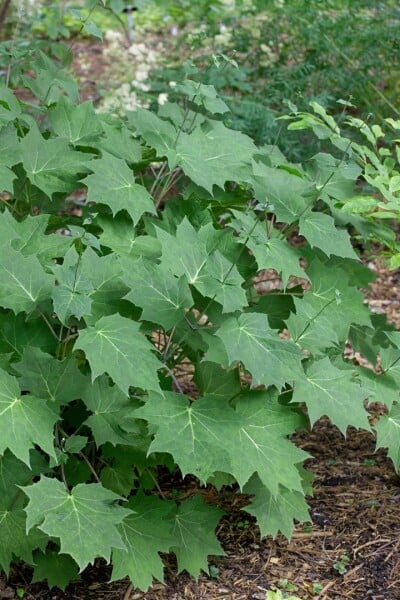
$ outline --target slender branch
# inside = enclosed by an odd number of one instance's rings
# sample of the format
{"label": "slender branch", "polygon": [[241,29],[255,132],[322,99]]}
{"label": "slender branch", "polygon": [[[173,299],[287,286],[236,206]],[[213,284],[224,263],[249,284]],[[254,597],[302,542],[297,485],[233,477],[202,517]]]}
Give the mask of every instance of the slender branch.
{"label": "slender branch", "polygon": [[83,459],[89,468],[94,477],[97,482],[97,483],[101,483],[101,481],[96,472],[94,468],[88,459],[83,452],[79,452],[79,456]]}
{"label": "slender branch", "polygon": [[45,322],[52,334],[56,341],[58,342],[60,341],[58,336],[53,328],[51,324],[44,313],[41,311],[39,307],[36,307],[36,309]]}

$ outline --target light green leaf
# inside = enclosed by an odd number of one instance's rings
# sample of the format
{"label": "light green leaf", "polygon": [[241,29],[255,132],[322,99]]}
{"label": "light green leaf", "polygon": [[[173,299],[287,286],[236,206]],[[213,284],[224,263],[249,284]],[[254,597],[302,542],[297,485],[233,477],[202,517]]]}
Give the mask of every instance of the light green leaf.
{"label": "light green leaf", "polygon": [[328,215],[318,212],[308,211],[300,217],[299,226],[299,231],[306,239],[311,246],[319,248],[328,256],[333,255],[349,258],[359,259],[352,247],[349,234],[345,230],[335,227],[334,219]]}
{"label": "light green leaf", "polygon": [[29,497],[29,502],[26,508],[28,533],[34,525],[49,536],[58,538],[60,542],[60,553],[69,554],[79,565],[81,571],[97,557],[102,557],[109,561],[112,549],[125,547],[117,527],[131,511],[118,505],[119,496],[106,489],[100,484],[78,484],[69,493],[60,481],[42,476],[38,482],[23,488],[24,493]]}
{"label": "light green leaf", "polygon": [[244,281],[235,265],[221,254],[221,252],[217,251],[208,257],[206,265],[195,284],[196,289],[201,293],[206,296],[213,299],[222,305],[224,313],[240,310],[248,304],[245,290],[241,287]]}
{"label": "light green leaf", "polygon": [[388,448],[388,454],[394,465],[395,469],[398,469],[400,464],[400,404],[395,404],[387,415],[382,415],[374,427],[377,435],[377,439],[376,448]]}
{"label": "light green leaf", "polygon": [[34,216],[28,215],[24,220],[20,221],[12,220],[8,222],[9,227],[12,227],[15,232],[16,236],[11,245],[16,250],[20,252],[25,256],[35,255],[45,267],[54,260],[52,259],[63,257],[70,246],[72,242],[71,237],[57,233],[46,233],[49,219],[48,215],[43,214]]}
{"label": "light green leaf", "polygon": [[0,265],[0,306],[11,309],[16,314],[23,312],[31,313],[40,302],[49,298],[53,285],[53,278],[45,272],[38,260],[35,256],[31,256],[25,257],[20,253],[16,251],[9,246],[2,249]]}
{"label": "light green leaf", "polygon": [[345,436],[348,425],[370,430],[367,411],[364,407],[364,402],[366,398],[366,392],[354,376],[353,370],[345,369],[339,369],[332,365],[328,356],[311,364],[303,380],[298,380],[295,385],[292,402],[306,403],[310,420],[312,426],[321,416],[327,416],[341,431]]}
{"label": "light green leaf", "polygon": [[92,162],[90,166],[93,174],[86,177],[83,182],[88,188],[88,201],[106,205],[110,207],[114,216],[121,210],[126,210],[136,225],[145,212],[154,213],[154,202],[145,187],[134,182],[134,178],[133,173],[124,160],[115,157],[109,154],[104,153],[102,158]]}
{"label": "light green leaf", "polygon": [[0,309],[0,349],[2,353],[9,353],[11,352],[19,357],[22,353],[25,347],[31,345],[37,346],[49,352],[53,351],[55,341],[53,335],[47,327],[43,329],[43,323],[41,317],[37,313],[37,318],[26,321],[26,316],[22,313],[16,316],[12,311]]}
{"label": "light green leaf", "polygon": [[204,502],[202,496],[197,495],[188,499],[181,503],[176,513],[174,526],[172,532],[174,539],[171,549],[175,554],[177,558],[179,572],[185,570],[194,577],[198,577],[201,570],[207,571],[208,568],[207,555],[222,556],[224,552],[215,535],[215,529],[220,519],[224,513],[219,509]]}
{"label": "light green leaf", "polygon": [[192,307],[193,301],[187,281],[185,277],[176,278],[163,264],[157,265],[151,262],[140,259],[135,261],[129,260],[121,261],[125,271],[122,279],[131,289],[125,297],[143,310],[141,319],[160,324],[165,330],[169,330],[180,320],[184,317],[185,310]]}
{"label": "light green leaf", "polygon": [[153,347],[139,331],[139,323],[116,314],[101,318],[95,325],[80,331],[78,340],[73,348],[83,350],[91,367],[93,380],[102,374],[107,372],[122,391],[127,395],[131,386],[137,387],[147,390],[159,391],[157,371],[162,365],[155,357],[151,351]]}
{"label": "light green leaf", "polygon": [[127,550],[113,550],[112,559],[113,568],[111,581],[116,581],[128,576],[135,587],[145,591],[151,586],[154,578],[162,582],[164,578],[164,566],[158,552],[168,552],[173,541],[171,533],[171,527],[173,515],[176,510],[176,505],[172,501],[160,499],[154,496],[146,496],[139,494],[130,500],[127,506],[134,512],[122,522],[119,529]]}
{"label": "light green leaf", "polygon": [[47,549],[44,553],[39,551],[35,553],[34,561],[35,565],[32,578],[32,583],[40,581],[47,581],[49,588],[57,587],[64,591],[67,585],[73,580],[78,578],[79,571],[76,562],[70,556],[61,554],[56,551]]}
{"label": "light green leaf", "polygon": [[266,486],[261,481],[255,474],[243,489],[245,493],[253,496],[250,504],[242,509],[256,517],[260,532],[261,538],[269,534],[275,538],[280,530],[289,540],[295,530],[294,519],[300,522],[311,521],[307,505],[304,496],[301,492],[289,490],[283,487],[279,489],[278,495],[274,497]]}
{"label": "light green leaf", "polygon": [[55,458],[53,438],[53,427],[59,415],[49,409],[44,400],[28,395],[22,395],[16,378],[0,369],[0,454],[7,448],[18,458],[29,466],[30,462],[29,451],[36,444],[51,456]]}
{"label": "light green leaf", "polygon": [[281,339],[275,330],[269,328],[267,315],[256,313],[244,313],[237,318],[233,317],[228,318],[217,331],[215,335],[222,340],[229,358],[230,365],[240,361],[253,377],[253,385],[263,384],[267,386],[274,385],[279,388],[283,387],[286,383],[290,384],[303,377],[303,371],[301,367],[301,354],[299,349],[292,341]]}

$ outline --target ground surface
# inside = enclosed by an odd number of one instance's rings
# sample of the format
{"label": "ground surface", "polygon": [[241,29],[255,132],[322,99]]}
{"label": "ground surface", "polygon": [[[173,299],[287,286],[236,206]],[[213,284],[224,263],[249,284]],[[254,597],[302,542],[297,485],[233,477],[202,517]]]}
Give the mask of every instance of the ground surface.
{"label": "ground surface", "polygon": [[[347,441],[325,419],[316,424],[312,432],[296,436],[297,444],[314,456],[305,466],[315,473],[314,497],[310,499],[312,522],[309,527],[298,527],[290,542],[281,537],[260,541],[257,528],[248,514],[240,511],[241,498],[232,494],[217,496],[213,490],[203,491],[206,501],[218,504],[231,515],[220,522],[218,536],[226,552],[226,557],[211,560],[213,578],[203,574],[197,582],[183,574],[177,576],[173,558],[166,556],[165,585],[155,584],[151,591],[144,593],[131,588],[127,580],[109,585],[110,570],[102,560],[84,572],[82,582],[72,583],[64,593],[56,588],[50,591],[42,584],[29,584],[30,573],[28,569],[13,567],[9,580],[0,579],[0,600],[19,598],[24,590],[23,598],[27,600],[189,600],[201,599],[264,600],[267,590],[276,585],[285,590],[288,582],[296,586],[295,594],[303,600],[344,600],[400,600],[400,479],[383,451],[374,453],[374,438],[366,432],[349,431]],[[375,312],[386,312],[390,320],[400,327],[400,273],[389,273],[372,261],[370,266],[379,274],[369,293],[370,308]],[[75,65],[82,78],[82,98],[98,99],[98,82],[106,65],[98,44],[77,47],[78,54],[83,52],[86,66],[84,70]],[[198,492],[193,481],[189,480],[184,485],[188,494]],[[341,575],[338,562],[346,569]]]}

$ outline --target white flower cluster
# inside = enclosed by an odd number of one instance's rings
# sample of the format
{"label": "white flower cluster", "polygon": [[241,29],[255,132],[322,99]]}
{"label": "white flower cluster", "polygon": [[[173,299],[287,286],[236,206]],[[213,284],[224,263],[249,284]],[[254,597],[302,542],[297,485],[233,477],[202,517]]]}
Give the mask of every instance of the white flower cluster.
{"label": "white flower cluster", "polygon": [[[120,74],[122,65],[124,67],[123,72],[132,80],[123,83],[109,95],[105,97],[98,110],[102,112],[109,111],[120,114],[134,110],[138,107],[148,108],[149,101],[140,96],[142,92],[147,93],[150,89],[148,82],[151,70],[157,67],[160,63],[160,55],[164,49],[161,41],[153,47],[149,47],[142,41],[136,41],[126,48],[123,35],[117,31],[110,30],[105,33],[105,38],[108,43],[107,48],[102,52],[112,59],[112,64],[116,66],[115,71]],[[160,94],[158,98],[158,104],[164,104],[168,98],[167,94]]]}

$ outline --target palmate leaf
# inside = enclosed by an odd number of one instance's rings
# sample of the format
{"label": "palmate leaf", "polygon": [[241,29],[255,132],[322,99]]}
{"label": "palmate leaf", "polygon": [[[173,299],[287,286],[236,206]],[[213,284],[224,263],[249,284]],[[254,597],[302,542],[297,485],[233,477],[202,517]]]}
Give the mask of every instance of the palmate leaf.
{"label": "palmate leaf", "polygon": [[100,484],[78,484],[69,493],[60,481],[42,476],[38,482],[22,488],[29,499],[26,509],[27,519],[27,531],[36,526],[45,533],[60,540],[60,553],[69,554],[77,563],[82,570],[97,557],[102,557],[109,561],[112,548],[121,548],[125,547],[117,527],[132,511],[117,504],[120,497],[104,487]]}
{"label": "palmate leaf", "polygon": [[183,477],[188,473],[196,475],[203,483],[216,471],[230,472],[231,462],[229,454],[233,451],[231,444],[238,430],[239,424],[234,410],[230,408],[226,400],[216,400],[212,397],[204,397],[191,404],[185,396],[171,392],[164,392],[163,398],[156,394],[150,394],[144,406],[135,411],[135,416],[146,420],[150,423],[157,426],[158,430],[149,448],[149,452],[169,452],[181,469]]}
{"label": "palmate leaf", "polygon": [[54,351],[54,338],[49,328],[43,328],[43,322],[38,312],[37,318],[26,321],[26,316],[22,313],[15,315],[11,311],[0,309],[0,350],[2,354],[11,353],[19,357],[22,353],[25,346],[31,345],[40,347],[49,352]]}
{"label": "palmate leaf", "polygon": [[0,369],[0,454],[8,448],[18,458],[26,464],[30,464],[29,450],[36,444],[51,456],[56,458],[53,440],[53,427],[59,416],[49,408],[44,400],[30,395],[22,395],[16,378]]}
{"label": "palmate leaf", "polygon": [[216,236],[216,232],[211,224],[201,227],[197,232],[186,216],[178,225],[175,236],[157,227],[157,235],[162,247],[162,262],[176,277],[185,276],[189,283],[195,287],[202,294],[215,300],[223,306],[223,313],[238,310],[247,305],[247,301],[245,293],[241,286],[244,281],[236,268],[220,251],[215,249],[221,240]]}
{"label": "palmate leaf", "polygon": [[23,77],[23,84],[30,89],[42,102],[48,106],[58,101],[65,91],[72,101],[77,101],[79,97],[79,90],[77,82],[71,78],[63,68],[40,51],[39,57],[35,63],[36,78]]}
{"label": "palmate leaf", "polygon": [[346,368],[342,370],[334,366],[327,357],[326,357],[311,364],[303,380],[298,380],[295,385],[292,402],[304,402],[307,406],[309,418],[312,426],[321,416],[328,416],[345,436],[348,425],[370,430],[367,411],[364,407],[364,402],[367,394],[365,389],[354,375],[353,371]]}
{"label": "palmate leaf", "polygon": [[44,552],[36,552],[34,558],[35,564],[32,579],[32,583],[40,581],[46,580],[49,588],[57,587],[64,591],[70,581],[78,578],[79,569],[76,563],[70,556],[48,549]]}
{"label": "palmate leaf", "polygon": [[30,256],[26,257],[9,246],[5,246],[2,250],[0,265],[0,278],[1,282],[0,291],[0,306],[11,309],[16,314],[23,312],[31,313],[40,302],[49,297],[53,287],[53,277],[45,272],[41,264],[35,256]]}
{"label": "palmate leaf", "polygon": [[347,337],[352,324],[371,326],[369,311],[363,303],[363,296],[353,284],[344,269],[332,264],[328,261],[324,263],[315,258],[307,269],[307,273],[311,282],[311,289],[305,292],[301,299],[294,298],[294,303],[296,307],[296,314],[292,314],[286,321],[291,337],[304,348],[318,354],[323,350],[338,343],[343,343]]}
{"label": "palmate leaf", "polygon": [[269,210],[275,214],[278,222],[282,222],[290,224],[298,220],[298,219],[312,202],[310,198],[305,197],[310,188],[310,183],[302,178],[283,169],[269,167],[261,163],[253,162],[253,176],[247,179],[252,186],[254,190],[257,201],[264,205],[269,205]]}
{"label": "palmate leaf", "polygon": [[150,195],[144,186],[135,183],[133,173],[124,160],[115,157],[104,152],[102,158],[92,162],[89,166],[93,173],[85,178],[83,182],[88,188],[87,201],[106,205],[110,207],[114,215],[123,210],[127,211],[135,225],[139,221],[141,217],[145,212],[154,213],[154,203]]}
{"label": "palmate leaf", "polygon": [[176,512],[172,532],[174,539],[171,549],[175,554],[177,558],[179,572],[185,570],[194,577],[198,577],[202,569],[207,572],[208,568],[207,559],[208,555],[213,555],[220,556],[225,554],[214,533],[216,526],[224,512],[218,508],[205,503],[202,496],[196,495],[181,503]]}
{"label": "palmate leaf", "polygon": [[281,339],[277,333],[269,327],[267,315],[256,313],[245,313],[237,317],[229,317],[221,326],[215,335],[222,340],[229,358],[230,365],[240,361],[252,376],[254,385],[263,384],[267,386],[274,385],[279,388],[283,387],[286,383],[291,383],[303,377],[303,370],[301,366],[301,353],[298,347],[292,341]]}
{"label": "palmate leaf", "polygon": [[88,171],[87,165],[92,157],[91,155],[73,150],[65,138],[54,138],[45,140],[37,127],[31,127],[30,131],[23,139],[21,143],[22,161],[24,167],[31,182],[51,198],[55,192],[70,192],[79,187],[78,183],[79,175]]}
{"label": "palmate leaf", "polygon": [[279,234],[273,229],[268,236],[266,226],[258,218],[254,213],[244,213],[234,210],[231,211],[235,218],[231,225],[239,234],[240,239],[251,251],[256,261],[259,270],[272,268],[281,274],[283,286],[285,289],[290,276],[294,276],[308,279],[306,274],[299,264],[300,254],[296,249],[291,246],[287,240],[283,240],[276,236]]}
{"label": "palmate leaf", "polygon": [[64,405],[73,400],[79,399],[87,384],[88,378],[83,375],[79,370],[74,356],[69,356],[61,361],[37,348],[26,345],[24,348],[21,359],[18,363],[13,363],[13,369],[20,374],[19,383],[22,389],[39,398],[48,400],[56,405]]}
{"label": "palmate leaf", "polygon": [[10,564],[15,556],[32,565],[34,561],[32,552],[40,547],[43,551],[48,543],[48,537],[34,526],[27,535],[26,528],[26,515],[24,510],[20,508],[13,508],[13,510],[0,510],[0,567],[8,576]]}
{"label": "palmate leaf", "polygon": [[121,263],[124,267],[124,274],[122,278],[131,290],[124,296],[142,309],[141,319],[160,324],[167,330],[171,329],[176,323],[184,317],[185,309],[192,308],[193,300],[187,281],[185,277],[176,278],[164,264],[156,265],[151,261],[140,260],[122,260]]}
{"label": "palmate leaf", "polygon": [[46,233],[49,219],[48,215],[41,214],[41,215],[32,216],[28,215],[23,221],[17,221],[13,219],[9,219],[7,225],[14,230],[16,235],[11,245],[14,249],[20,252],[25,256],[35,255],[43,265],[48,265],[53,259],[63,257],[70,246],[72,242],[70,237],[56,233]]}
{"label": "palmate leaf", "polygon": [[240,398],[236,411],[230,407],[226,399],[211,396],[201,398],[192,404],[182,395],[166,392],[163,398],[154,394],[150,395],[145,405],[135,412],[136,416],[145,419],[157,428],[154,439],[149,448],[149,452],[167,452],[173,455],[183,474],[192,473],[204,482],[216,472],[231,473],[242,487],[256,471],[274,496],[278,495],[279,485],[283,485],[289,489],[302,490],[301,478],[295,465],[307,458],[308,454],[298,449],[286,439],[287,434],[294,432],[303,422],[298,415],[279,405],[274,397],[269,394],[253,392]]}
{"label": "palmate leaf", "polygon": [[128,431],[132,431],[135,421],[133,414],[134,405],[131,399],[126,396],[117,386],[110,387],[108,377],[102,376],[92,383],[88,381],[86,386],[82,389],[81,394],[82,399],[89,410],[93,413],[85,422],[92,430],[98,447],[108,442],[114,445],[119,444],[128,444],[132,442],[134,438]]}
{"label": "palmate leaf", "polygon": [[164,578],[163,570],[164,566],[158,552],[168,552],[174,540],[172,533],[173,517],[177,510],[174,502],[167,500],[162,500],[154,496],[146,496],[139,494],[130,500],[126,506],[134,512],[124,520],[118,527],[127,550],[113,550],[112,559],[113,568],[111,581],[115,581],[128,576],[135,587],[145,591],[150,587],[154,578],[162,582]]}
{"label": "palmate leaf", "polygon": [[303,494],[299,491],[288,490],[284,488],[280,488],[278,496],[274,497],[269,490],[261,481],[257,475],[254,475],[243,489],[245,493],[253,496],[250,504],[242,509],[255,517],[260,530],[261,537],[268,535],[276,536],[280,530],[289,540],[292,535],[294,530],[294,520],[301,522],[310,521],[311,519],[309,514],[308,507]]}
{"label": "palmate leaf", "polygon": [[120,159],[123,159],[129,163],[136,163],[140,161],[142,157],[142,147],[139,141],[133,138],[131,132],[122,124],[117,123],[112,125],[104,121],[101,123],[104,134],[94,145],[95,147],[112,155]]}
{"label": "palmate leaf", "polygon": [[339,256],[346,258],[358,259],[357,255],[353,249],[350,241],[350,237],[347,231],[336,227],[333,218],[328,215],[322,213],[309,210],[299,218],[299,233],[304,236],[310,245],[321,249],[328,256],[332,255]]}
{"label": "palmate leaf", "polygon": [[376,448],[388,448],[388,455],[392,461],[396,470],[400,467],[400,404],[395,404],[387,415],[382,415],[377,423],[374,427],[377,435],[377,439]]}
{"label": "palmate leaf", "polygon": [[30,456],[31,469],[25,464],[19,460],[10,451],[6,451],[0,457],[0,566],[8,575],[9,567],[14,555],[30,564],[33,563],[32,551],[37,548],[44,549],[48,542],[47,536],[34,527],[27,535],[26,530],[26,517],[23,507],[26,502],[25,496],[21,495],[20,485],[26,485],[39,473],[48,467],[43,457],[36,451],[31,451]]}
{"label": "palmate leaf", "polygon": [[211,121],[202,127],[198,127],[190,134],[182,132],[179,137],[175,149],[167,153],[171,167],[178,165],[191,180],[211,193],[215,184],[222,189],[226,181],[240,181],[244,179],[243,168],[251,163],[253,155],[256,151],[256,147],[249,137],[239,132],[226,128],[222,122]]}
{"label": "palmate leaf", "polygon": [[246,392],[239,399],[236,411],[240,423],[240,427],[236,439],[236,448],[232,458],[232,473],[242,487],[255,472],[274,497],[278,497],[280,486],[302,492],[302,482],[296,465],[302,462],[309,457],[307,453],[299,449],[287,439],[287,435],[291,434],[305,423],[298,413],[288,411],[287,407],[280,405],[277,400],[277,392]]}
{"label": "palmate leaf", "polygon": [[77,105],[73,103],[65,96],[61,96],[58,102],[49,109],[48,113],[50,122],[55,133],[60,137],[67,138],[70,143],[82,145],[97,139],[103,133],[103,129],[99,117],[95,112],[91,101],[87,101]]}
{"label": "palmate leaf", "polygon": [[155,357],[151,351],[153,347],[150,343],[139,331],[139,324],[118,314],[102,317],[95,325],[80,331],[78,339],[75,344],[74,349],[79,349],[84,351],[91,368],[93,381],[102,373],[108,373],[119,388],[127,395],[131,386],[137,387],[147,390],[159,391],[157,371],[162,365]]}

